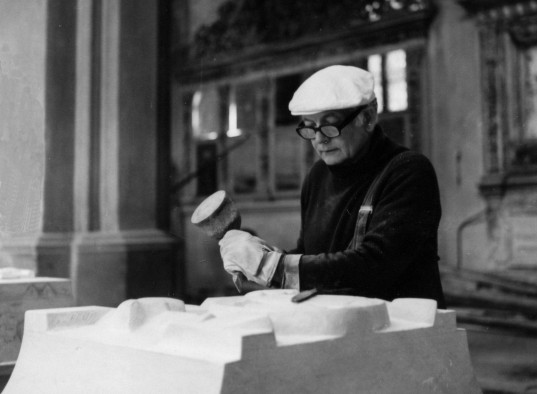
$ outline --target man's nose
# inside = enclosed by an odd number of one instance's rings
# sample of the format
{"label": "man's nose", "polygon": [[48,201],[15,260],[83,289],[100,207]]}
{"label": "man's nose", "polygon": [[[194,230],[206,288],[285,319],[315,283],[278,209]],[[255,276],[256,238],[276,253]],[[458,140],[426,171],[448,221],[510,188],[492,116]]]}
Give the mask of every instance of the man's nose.
{"label": "man's nose", "polygon": [[315,138],[315,142],[318,143],[327,143],[329,138],[327,137],[319,131],[316,131]]}

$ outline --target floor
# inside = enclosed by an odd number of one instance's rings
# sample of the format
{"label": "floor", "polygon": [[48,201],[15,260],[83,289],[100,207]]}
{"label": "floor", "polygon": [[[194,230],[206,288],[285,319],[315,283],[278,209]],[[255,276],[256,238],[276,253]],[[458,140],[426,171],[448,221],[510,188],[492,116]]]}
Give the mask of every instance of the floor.
{"label": "floor", "polygon": [[537,393],[537,336],[518,333],[486,330],[487,328],[466,326],[470,354],[477,379],[484,392],[488,394]]}

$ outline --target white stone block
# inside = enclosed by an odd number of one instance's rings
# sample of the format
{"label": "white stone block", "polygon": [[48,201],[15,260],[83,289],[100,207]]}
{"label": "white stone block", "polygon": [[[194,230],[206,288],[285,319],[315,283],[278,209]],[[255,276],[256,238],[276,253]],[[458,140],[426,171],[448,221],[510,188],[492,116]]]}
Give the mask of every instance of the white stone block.
{"label": "white stone block", "polygon": [[126,301],[117,308],[88,307],[29,312],[21,355],[4,393],[11,394],[34,392],[67,393],[278,393],[385,393],[410,394],[429,393],[470,394],[479,392],[470,361],[465,331],[456,328],[453,312],[436,311],[436,306],[427,300],[397,300],[391,303],[380,300],[359,297],[319,295],[299,304],[291,302],[291,297],[297,292],[288,290],[267,290],[234,297],[209,298],[200,307],[185,305],[175,299],[143,299]]}
{"label": "white stone block", "polygon": [[27,310],[33,310],[72,306],[74,302],[71,289],[71,283],[68,279],[24,277],[13,279],[0,279],[0,363],[5,365],[14,364],[18,356],[24,329],[24,315]]}

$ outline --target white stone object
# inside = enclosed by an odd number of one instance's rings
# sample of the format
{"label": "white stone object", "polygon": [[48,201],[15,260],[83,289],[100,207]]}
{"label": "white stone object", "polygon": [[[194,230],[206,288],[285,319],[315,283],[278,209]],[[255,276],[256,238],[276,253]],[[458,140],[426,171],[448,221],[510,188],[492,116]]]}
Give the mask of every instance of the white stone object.
{"label": "white stone object", "polygon": [[481,393],[471,367],[465,330],[456,328],[454,311],[436,310],[436,302],[429,300],[396,300],[390,303],[381,300],[347,296],[319,295],[299,304],[291,302],[294,290],[267,290],[234,297],[209,298],[200,306],[187,305],[175,299],[153,298],[124,301],[118,308],[90,307],[28,311],[21,355],[4,393],[11,394],[35,392],[58,393],[201,393],[395,393],[399,394],[440,393]]}
{"label": "white stone object", "polygon": [[16,279],[31,278],[35,277],[35,273],[33,270],[29,269],[24,269],[12,267],[3,267],[5,268],[0,268],[0,280],[3,279]]}
{"label": "white stone object", "polygon": [[10,366],[14,365],[20,350],[23,335],[24,315],[27,310],[46,309],[72,306],[74,302],[71,287],[71,283],[68,279],[39,277],[30,277],[28,278],[20,278],[0,279],[0,366]]}

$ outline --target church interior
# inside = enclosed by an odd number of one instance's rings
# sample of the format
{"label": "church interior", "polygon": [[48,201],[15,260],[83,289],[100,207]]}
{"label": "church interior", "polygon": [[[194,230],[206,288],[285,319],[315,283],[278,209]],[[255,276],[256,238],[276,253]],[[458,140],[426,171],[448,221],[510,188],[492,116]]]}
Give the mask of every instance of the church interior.
{"label": "church interior", "polygon": [[[242,215],[242,227],[285,250],[294,248],[300,229],[300,190],[305,176],[317,158],[309,143],[296,137],[297,118],[290,115],[287,105],[297,87],[318,69],[334,64],[358,66],[374,74],[380,124],[391,139],[428,157],[437,173],[443,212],[437,237],[441,276],[448,309],[456,311],[458,327],[466,329],[473,368],[483,393],[537,393],[537,0],[28,0],[0,0],[0,390],[6,385],[14,369],[24,335],[24,312],[35,309],[97,306],[116,307],[127,300],[149,297],[170,297],[197,306],[210,297],[236,296],[234,283],[223,268],[217,242],[190,222],[194,211],[205,198],[220,189],[228,192]],[[12,282],[17,272],[23,279]]]}

